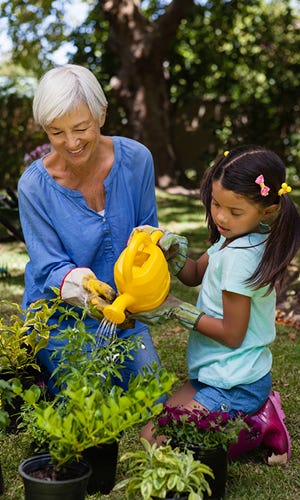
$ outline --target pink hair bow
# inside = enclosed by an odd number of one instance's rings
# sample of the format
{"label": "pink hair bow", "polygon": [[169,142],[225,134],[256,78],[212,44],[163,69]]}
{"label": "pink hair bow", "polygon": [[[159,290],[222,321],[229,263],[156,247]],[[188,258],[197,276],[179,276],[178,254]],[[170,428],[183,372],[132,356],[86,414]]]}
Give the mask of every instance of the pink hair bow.
{"label": "pink hair bow", "polygon": [[266,196],[269,194],[270,188],[264,184],[264,176],[262,175],[260,175],[256,178],[255,183],[259,185],[261,189],[260,194],[265,197]]}

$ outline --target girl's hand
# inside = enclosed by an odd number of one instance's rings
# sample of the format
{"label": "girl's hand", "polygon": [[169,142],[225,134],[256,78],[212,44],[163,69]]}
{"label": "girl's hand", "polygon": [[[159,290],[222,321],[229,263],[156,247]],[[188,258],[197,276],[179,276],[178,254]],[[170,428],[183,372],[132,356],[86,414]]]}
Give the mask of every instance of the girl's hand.
{"label": "girl's hand", "polygon": [[176,319],[180,321],[182,325],[189,329],[196,329],[200,318],[204,313],[193,305],[183,302],[172,295],[167,298],[162,305],[152,310],[133,314],[132,317],[149,325],[159,325],[171,319]]}
{"label": "girl's hand", "polygon": [[164,233],[160,239],[158,243],[159,247],[162,249],[166,259],[167,260],[170,273],[175,276],[182,270],[186,262],[188,249],[188,241],[186,237],[175,234],[167,230],[162,230]]}
{"label": "girl's hand", "polygon": [[178,235],[169,231],[165,229],[154,227],[147,225],[134,228],[129,238],[128,243],[131,241],[132,236],[135,231],[142,231],[148,234],[152,234],[153,232],[158,230],[164,233],[158,242],[158,246],[161,248],[168,263],[169,270],[172,275],[176,276],[183,268],[185,264],[187,258],[188,246],[188,240],[183,236]]}

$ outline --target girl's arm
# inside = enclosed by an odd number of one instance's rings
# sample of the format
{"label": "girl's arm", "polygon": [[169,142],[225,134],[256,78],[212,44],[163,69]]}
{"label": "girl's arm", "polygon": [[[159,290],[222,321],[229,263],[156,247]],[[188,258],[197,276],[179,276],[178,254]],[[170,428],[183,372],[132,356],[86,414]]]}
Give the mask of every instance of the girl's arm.
{"label": "girl's arm", "polygon": [[231,348],[236,348],[240,346],[244,339],[248,326],[250,316],[251,298],[247,296],[227,291],[222,291],[223,311],[223,319],[214,318],[205,314],[200,317],[196,330],[208,337],[221,343]]}
{"label": "girl's arm", "polygon": [[205,272],[208,265],[209,256],[206,251],[197,261],[187,258],[187,259],[183,268],[177,276],[182,283],[188,286],[195,286],[199,285],[202,281]]}

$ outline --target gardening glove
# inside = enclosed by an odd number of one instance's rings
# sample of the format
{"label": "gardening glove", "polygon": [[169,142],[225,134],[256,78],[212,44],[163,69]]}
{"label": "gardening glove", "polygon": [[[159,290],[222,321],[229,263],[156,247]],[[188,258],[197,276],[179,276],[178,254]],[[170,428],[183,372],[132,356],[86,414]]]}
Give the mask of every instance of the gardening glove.
{"label": "gardening glove", "polygon": [[189,329],[196,329],[200,318],[204,313],[193,305],[182,301],[173,296],[169,295],[162,305],[150,311],[141,312],[132,314],[132,317],[141,321],[149,325],[159,325],[171,319],[176,319],[180,321],[182,325]]}
{"label": "gardening glove", "polygon": [[103,311],[104,307],[111,303],[116,297],[116,291],[107,284],[97,279],[96,275],[89,268],[83,267],[79,267],[71,270],[64,278],[60,290],[61,299],[70,304],[81,307],[88,307],[90,315],[99,321],[103,320]]}
{"label": "gardening glove", "polygon": [[134,231],[143,231],[147,233],[147,234],[151,234],[155,231],[160,230],[165,234],[161,237],[158,242],[158,246],[161,248],[168,263],[169,272],[175,276],[181,271],[185,264],[187,258],[188,244],[188,240],[184,237],[173,233],[165,229],[152,227],[152,226],[145,225],[134,228],[129,239],[129,241]]}
{"label": "gardening glove", "polygon": [[[80,267],[72,270],[66,275],[62,283],[60,291],[61,298],[68,303],[76,306],[88,308],[88,314],[95,319],[101,322],[104,316],[103,311],[104,307],[110,304],[117,296],[115,290],[108,284],[97,279],[96,275],[92,272],[90,268]],[[135,324],[135,320],[126,316],[125,322],[117,326],[121,329],[133,328]]]}

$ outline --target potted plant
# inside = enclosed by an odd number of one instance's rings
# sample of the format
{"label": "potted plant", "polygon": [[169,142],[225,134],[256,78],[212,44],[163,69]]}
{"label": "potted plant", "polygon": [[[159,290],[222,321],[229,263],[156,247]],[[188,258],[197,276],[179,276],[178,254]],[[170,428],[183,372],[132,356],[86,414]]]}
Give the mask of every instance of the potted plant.
{"label": "potted plant", "polygon": [[50,301],[43,299],[39,300],[32,304],[28,310],[24,311],[18,303],[1,302],[8,304],[14,311],[6,322],[4,318],[0,318],[0,378],[8,380],[15,377],[25,379],[30,376],[32,371],[39,372],[40,368],[36,361],[36,354],[47,345],[51,329],[55,328],[57,324],[50,324],[49,320],[57,310],[59,306],[59,299],[56,298]]}
{"label": "potted plant", "polygon": [[213,473],[209,467],[194,458],[192,451],[182,451],[178,448],[173,448],[169,445],[158,446],[155,442],[152,446],[147,440],[140,438],[144,449],[131,452],[127,452],[121,457],[121,461],[128,460],[128,478],[121,481],[115,486],[114,490],[119,490],[125,488],[127,500],[136,500],[138,494],[143,500],[158,499],[167,499],[202,500],[204,492],[210,495],[210,489],[209,484],[205,476],[207,475],[213,477]]}
{"label": "potted plant", "polygon": [[[13,311],[8,318],[0,318],[0,380],[11,381],[16,378],[20,380],[24,387],[29,387],[33,383],[38,381],[42,384],[43,378],[40,367],[37,361],[37,353],[47,345],[51,330],[57,325],[49,323],[50,318],[56,313],[60,301],[54,298],[51,302],[41,299],[32,304],[31,308],[25,311],[21,309],[20,304],[3,301]],[[8,431],[14,431],[17,429],[17,422],[22,402],[20,398],[15,396],[6,407],[9,414],[9,424]]]}
{"label": "potted plant", "polygon": [[174,447],[178,447],[185,450],[188,449],[192,450],[196,458],[209,465],[212,469],[214,474],[214,478],[209,478],[209,482],[212,490],[212,498],[223,498],[225,494],[225,490],[227,477],[227,452],[230,444],[237,441],[240,431],[248,427],[242,415],[231,417],[228,412],[219,411],[209,412],[196,408],[190,410],[179,406],[173,407],[165,405],[161,414],[154,419],[155,436],[165,436],[166,440]]}
{"label": "potted plant", "polygon": [[[135,339],[120,339],[115,336],[103,347],[95,347],[88,354],[85,349],[88,344],[96,344],[95,336],[86,331],[84,323],[74,310],[66,312],[61,313],[74,315],[75,322],[74,327],[61,331],[60,338],[63,342],[68,337],[68,343],[61,348],[61,362],[55,374],[60,391],[53,400],[47,401],[41,397],[41,389],[34,385],[25,391],[18,380],[14,386],[15,393],[22,397],[32,410],[32,421],[45,437],[48,450],[48,465],[56,475],[70,464],[88,454],[88,450],[118,443],[124,431],[134,425],[139,424],[160,413],[163,405],[156,402],[163,394],[170,391],[175,380],[175,376],[170,374],[164,369],[153,366],[152,370],[146,369],[130,381],[127,392],[112,383],[112,379],[120,375],[119,371],[125,360],[136,346]],[[101,476],[101,468],[96,474]],[[20,470],[21,476],[23,467],[21,463]]]}

